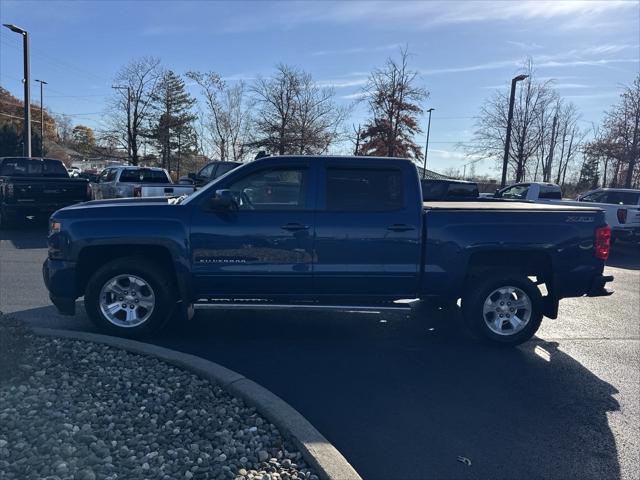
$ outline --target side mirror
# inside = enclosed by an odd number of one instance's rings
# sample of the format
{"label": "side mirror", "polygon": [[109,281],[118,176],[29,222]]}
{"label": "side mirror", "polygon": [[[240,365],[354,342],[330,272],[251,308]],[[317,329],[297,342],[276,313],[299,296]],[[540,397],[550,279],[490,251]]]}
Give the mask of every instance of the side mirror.
{"label": "side mirror", "polygon": [[499,198],[501,197],[500,193],[500,189],[498,188],[497,188],[494,193],[494,198]]}
{"label": "side mirror", "polygon": [[197,179],[197,175],[195,173],[191,172],[192,173],[188,173],[188,175],[187,175],[190,180],[195,181]]}
{"label": "side mirror", "polygon": [[230,190],[223,189],[221,190],[216,190],[215,195],[211,198],[210,202],[210,206],[212,210],[219,211],[228,211],[237,210],[237,205]]}

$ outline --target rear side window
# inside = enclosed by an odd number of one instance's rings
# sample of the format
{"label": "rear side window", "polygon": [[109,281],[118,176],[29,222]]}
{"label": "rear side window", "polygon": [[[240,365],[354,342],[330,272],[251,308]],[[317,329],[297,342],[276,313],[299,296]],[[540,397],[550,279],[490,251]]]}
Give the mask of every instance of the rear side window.
{"label": "rear side window", "polygon": [[217,178],[236,168],[239,165],[233,164],[226,164],[222,163],[224,164],[219,164],[218,168],[215,174],[214,178]]}
{"label": "rear side window", "polygon": [[477,185],[472,183],[467,184],[461,183],[451,183],[449,186],[448,194],[447,196],[453,199],[458,198],[475,198],[479,197],[479,191]]}
{"label": "rear side window", "polygon": [[440,200],[444,198],[446,194],[447,190],[447,182],[441,181],[423,180],[422,182],[423,201],[427,201]]}
{"label": "rear side window", "polygon": [[160,170],[138,169],[127,169],[122,171],[119,180],[122,183],[154,183],[158,184],[163,183],[171,183],[171,182],[166,173]]}
{"label": "rear side window", "polygon": [[609,191],[604,198],[600,200],[600,202],[609,204],[624,205],[637,205],[639,199],[640,193],[628,192],[623,192]]}
{"label": "rear side window", "polygon": [[539,198],[544,199],[552,199],[561,200],[562,198],[561,191],[556,189],[542,189],[539,194]]}
{"label": "rear side window", "polygon": [[326,193],[326,205],[328,211],[392,211],[401,209],[403,205],[403,189],[402,174],[399,169],[354,169],[328,168],[327,172]]}

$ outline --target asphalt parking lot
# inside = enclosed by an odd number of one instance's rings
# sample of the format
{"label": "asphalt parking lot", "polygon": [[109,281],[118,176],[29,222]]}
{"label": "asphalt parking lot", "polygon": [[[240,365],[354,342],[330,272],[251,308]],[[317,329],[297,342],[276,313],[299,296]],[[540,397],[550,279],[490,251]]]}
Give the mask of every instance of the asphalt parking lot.
{"label": "asphalt parking lot", "polygon": [[[415,331],[404,314],[341,314],[262,312],[200,312],[188,326],[175,326],[152,342],[205,357],[237,371],[276,393],[303,414],[334,444],[366,479],[568,478],[593,479],[640,479],[640,249],[622,246],[614,250],[606,272],[615,275],[615,295],[605,298],[563,300],[558,320],[545,320],[536,340],[514,349],[498,349],[477,345],[458,334],[451,317],[457,314],[433,310],[423,329]],[[78,317],[61,317],[50,304],[39,271],[46,255],[45,226],[38,224],[0,232],[0,310],[40,326],[93,331],[81,307]],[[471,466],[457,460],[459,456],[470,459]]]}

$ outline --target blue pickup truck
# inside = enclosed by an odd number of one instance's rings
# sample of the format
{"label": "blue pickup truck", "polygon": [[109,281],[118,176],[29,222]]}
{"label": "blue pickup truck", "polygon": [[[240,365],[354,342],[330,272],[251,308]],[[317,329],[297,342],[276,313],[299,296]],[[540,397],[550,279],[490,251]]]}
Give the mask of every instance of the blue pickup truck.
{"label": "blue pickup truck", "polygon": [[499,344],[515,345],[533,337],[544,316],[556,318],[560,298],[610,295],[605,286],[613,278],[602,273],[609,250],[610,230],[600,209],[507,201],[423,203],[420,181],[415,166],[409,160],[361,157],[278,156],[258,160],[233,170],[191,196],[179,198],[124,199],[88,202],[59,210],[50,217],[49,252],[42,272],[52,301],[63,314],[74,314],[76,299],[83,296],[87,315],[105,332],[138,338],[157,331],[169,320],[189,319],[195,309],[237,308],[370,310],[397,309],[434,297],[446,303],[460,302],[467,328],[482,339]]}

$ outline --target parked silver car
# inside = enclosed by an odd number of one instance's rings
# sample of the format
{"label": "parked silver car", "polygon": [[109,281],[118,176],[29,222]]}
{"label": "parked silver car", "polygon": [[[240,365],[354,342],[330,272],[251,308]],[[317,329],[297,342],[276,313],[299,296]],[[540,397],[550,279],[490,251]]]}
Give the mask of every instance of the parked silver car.
{"label": "parked silver car", "polygon": [[101,199],[140,197],[171,196],[189,195],[195,190],[193,185],[182,185],[173,183],[167,171],[161,168],[153,167],[119,166],[112,166],[102,171],[97,180],[92,186],[94,199]]}

